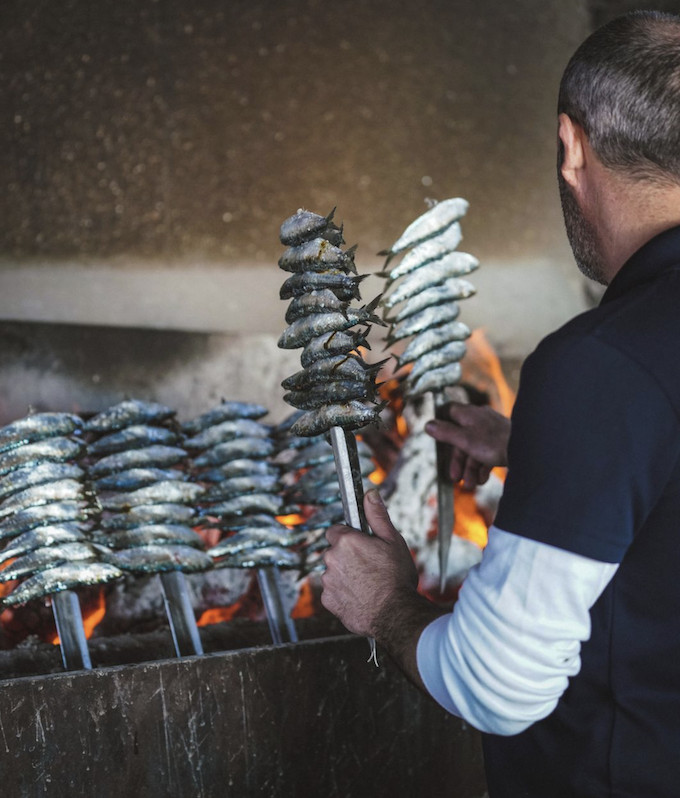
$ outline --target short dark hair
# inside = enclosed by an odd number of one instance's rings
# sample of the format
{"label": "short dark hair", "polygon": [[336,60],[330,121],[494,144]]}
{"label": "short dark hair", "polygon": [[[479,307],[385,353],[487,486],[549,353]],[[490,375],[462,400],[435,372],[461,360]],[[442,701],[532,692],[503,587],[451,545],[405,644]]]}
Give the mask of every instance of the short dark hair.
{"label": "short dark hair", "polygon": [[680,16],[656,11],[636,11],[615,19],[600,28],[587,38],[570,59],[561,81],[557,113],[565,113],[583,128],[594,151],[605,166],[627,172],[632,177],[680,181]]}

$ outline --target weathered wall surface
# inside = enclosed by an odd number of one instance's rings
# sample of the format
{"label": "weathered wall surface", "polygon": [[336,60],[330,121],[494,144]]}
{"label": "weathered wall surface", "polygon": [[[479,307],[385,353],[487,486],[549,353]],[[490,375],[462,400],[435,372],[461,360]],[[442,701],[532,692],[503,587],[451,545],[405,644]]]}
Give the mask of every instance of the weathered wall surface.
{"label": "weathered wall surface", "polygon": [[269,261],[278,257],[278,223],[301,204],[325,211],[337,204],[350,236],[372,255],[423,209],[423,197],[466,196],[473,205],[466,232],[481,258],[543,255],[552,248],[560,223],[554,188],[554,103],[558,77],[571,51],[588,28],[584,7],[527,0],[502,5],[492,0],[426,0],[417,6],[385,0],[352,0],[339,6],[310,0],[290,0],[284,3],[163,0],[105,0],[96,4],[73,0],[57,5],[3,2],[3,55],[0,74],[9,111],[0,130],[1,167],[7,179],[1,203],[3,253],[10,256],[88,257],[139,256],[166,260]]}
{"label": "weathered wall surface", "polygon": [[[482,260],[479,292],[467,310],[472,326],[487,326],[494,341],[511,351],[528,349],[540,333],[580,309],[580,292],[563,264],[569,259],[554,181],[555,95],[563,65],[590,25],[586,4],[521,0],[507,5],[488,0],[425,0],[417,6],[385,0],[351,0],[338,6],[311,0],[290,0],[286,3],[155,0],[68,0],[58,6],[9,0],[2,5],[0,76],[7,112],[0,123],[0,167],[4,188],[0,201],[0,318],[226,331],[278,332],[282,324],[278,232],[279,222],[302,205],[326,213],[336,204],[350,244],[357,243],[360,269],[377,272],[383,261],[374,254],[389,245],[411,220],[425,210],[424,199],[461,195],[471,202],[464,224],[464,247]],[[365,283],[367,298],[381,290],[378,279]],[[496,316],[500,306],[516,309],[510,319]],[[560,296],[556,305],[545,301],[546,289]],[[517,338],[511,327],[530,330]]]}
{"label": "weathered wall surface", "polygon": [[[325,213],[336,204],[350,244],[357,243],[359,270],[376,272],[383,263],[377,256],[425,206],[424,199],[462,195],[470,201],[462,248],[479,256],[483,267],[472,278],[479,291],[461,310],[471,327],[483,327],[501,354],[522,358],[543,335],[583,308],[582,286],[564,236],[555,182],[555,99],[560,75],[569,55],[593,26],[637,5],[631,0],[519,0],[501,5],[493,0],[424,0],[417,6],[391,0],[351,0],[339,6],[314,0],[288,0],[284,3],[158,0],[67,0],[59,4],[5,0],[0,8],[0,80],[6,112],[0,120],[0,319],[194,330],[210,333],[280,333],[285,307],[277,297],[283,274],[277,268],[279,223],[301,205]],[[363,284],[366,299],[381,291],[382,281],[372,277]],[[658,0],[653,7],[672,8],[671,0]]]}

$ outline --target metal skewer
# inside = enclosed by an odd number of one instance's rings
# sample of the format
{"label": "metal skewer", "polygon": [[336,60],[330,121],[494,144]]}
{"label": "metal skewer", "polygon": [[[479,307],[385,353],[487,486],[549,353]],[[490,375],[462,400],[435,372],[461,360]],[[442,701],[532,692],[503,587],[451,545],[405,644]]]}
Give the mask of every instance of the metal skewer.
{"label": "metal skewer", "polygon": [[170,571],[160,574],[165,607],[169,622],[176,653],[178,657],[204,654],[184,574],[180,571]]}
{"label": "metal skewer", "polygon": [[[330,436],[340,488],[342,501],[346,524],[367,534],[372,534],[365,517],[363,506],[363,487],[356,440],[353,433],[335,425],[330,430]],[[378,665],[375,639],[369,637],[370,653],[369,660]]]}
{"label": "metal skewer", "polygon": [[297,642],[298,638],[295,626],[287,611],[283,599],[278,566],[271,566],[264,568],[258,568],[257,573],[258,583],[263,601],[273,643],[279,645],[288,642]]}
{"label": "metal skewer", "polygon": [[[449,555],[455,520],[454,499],[454,486],[450,474],[450,450],[447,444],[436,440],[437,497],[438,501],[438,554],[440,577],[440,592],[444,593],[447,579]],[[448,420],[446,409],[447,400],[443,392],[434,393],[435,409],[435,417],[439,420]]]}
{"label": "metal skewer", "polygon": [[81,609],[77,594],[70,590],[65,590],[52,594],[52,609],[59,638],[63,664],[65,670],[73,670],[92,669],[88,647],[83,624]]}

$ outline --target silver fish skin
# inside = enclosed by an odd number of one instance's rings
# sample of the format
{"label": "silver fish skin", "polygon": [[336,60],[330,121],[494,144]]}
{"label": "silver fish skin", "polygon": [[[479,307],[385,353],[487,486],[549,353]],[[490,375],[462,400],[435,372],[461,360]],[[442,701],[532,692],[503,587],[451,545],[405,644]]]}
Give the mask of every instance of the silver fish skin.
{"label": "silver fish skin", "polygon": [[[272,514],[268,513],[255,513],[244,515],[221,515],[215,526],[222,530],[236,532],[248,527],[264,527],[269,528],[273,525],[280,524]],[[288,531],[288,528],[281,524],[282,534]]]}
{"label": "silver fish skin", "polygon": [[[296,483],[296,486],[305,489],[323,486],[331,482],[338,484],[336,465],[334,461],[330,461],[312,467],[303,474]],[[367,476],[377,469],[372,460],[360,459],[359,463],[362,476]]]}
{"label": "silver fish skin", "polygon": [[279,474],[275,476],[261,475],[251,475],[232,478],[216,484],[206,491],[202,498],[202,502],[220,502],[241,495],[249,493],[279,493],[280,487]]}
{"label": "silver fish skin", "polygon": [[114,473],[96,480],[93,484],[95,492],[118,491],[132,491],[158,482],[171,480],[184,481],[188,478],[187,474],[178,469],[142,468],[135,468],[125,471]]}
{"label": "silver fish skin", "polygon": [[275,545],[285,548],[296,545],[304,540],[305,535],[298,532],[292,532],[284,527],[281,531],[276,525],[270,528],[262,527],[246,527],[235,534],[221,541],[206,552],[215,559],[236,554],[240,552]]}
{"label": "silver fish skin", "polygon": [[447,387],[458,384],[461,378],[462,370],[459,363],[453,363],[427,372],[416,380],[412,381],[407,380],[405,384],[405,391],[408,397],[414,397],[419,396],[428,391],[440,391]]}
{"label": "silver fish skin", "polygon": [[370,424],[379,422],[379,413],[381,408],[377,406],[368,406],[359,401],[354,400],[343,404],[330,404],[316,410],[308,411],[296,424],[294,428],[295,434],[306,435],[317,435],[323,432],[327,432],[332,426],[338,426],[347,429],[358,429]]}
{"label": "silver fish skin", "polygon": [[3,501],[0,505],[0,518],[4,519],[29,508],[36,508],[43,505],[48,505],[55,502],[76,501],[86,498],[84,487],[80,481],[72,479],[64,479],[31,487],[16,493]]}
{"label": "silver fish skin", "polygon": [[170,503],[175,504],[191,504],[199,499],[204,494],[204,488],[194,483],[174,480],[168,480],[155,483],[128,493],[110,493],[98,495],[98,501],[104,510],[126,510],[132,507],[143,505]]}
{"label": "silver fish skin", "polygon": [[177,444],[179,437],[176,431],[161,426],[139,425],[133,425],[109,434],[89,444],[87,448],[88,454],[94,456],[106,455],[124,451],[131,449],[142,448],[157,444],[171,446]]}
{"label": "silver fish skin", "polygon": [[317,290],[292,299],[287,309],[285,316],[286,323],[290,324],[300,318],[314,313],[325,312],[337,312],[344,313],[349,304],[337,298],[335,294],[328,289]]}
{"label": "silver fish skin", "polygon": [[266,460],[252,460],[244,458],[230,461],[220,466],[215,467],[199,473],[197,479],[202,482],[217,483],[239,477],[256,476],[261,476],[278,477],[280,472],[279,468]]}
{"label": "silver fish skin", "polygon": [[413,366],[407,376],[408,379],[412,384],[427,372],[447,365],[451,365],[459,361],[465,356],[467,348],[465,342],[461,341],[453,341],[439,348],[426,353],[413,362]]}
{"label": "silver fish skin", "polygon": [[177,544],[147,544],[147,545],[114,551],[106,557],[106,561],[125,571],[140,573],[154,573],[178,570],[186,573],[190,573],[208,570],[213,567],[212,559],[204,552],[193,547]]}
{"label": "silver fish skin", "polygon": [[77,523],[67,523],[62,524],[42,526],[19,535],[8,543],[0,552],[0,564],[14,558],[19,557],[39,548],[68,543],[85,541],[87,536]]}
{"label": "silver fish skin", "polygon": [[279,268],[289,272],[326,271],[331,268],[356,274],[356,267],[354,263],[354,248],[343,252],[340,248],[333,245],[324,238],[315,238],[289,248],[278,261]]}
{"label": "silver fish skin", "polygon": [[203,449],[238,438],[248,437],[255,438],[268,438],[272,432],[273,427],[256,420],[243,419],[225,421],[207,428],[195,436],[184,439],[183,446],[190,450]]}
{"label": "silver fish skin", "polygon": [[29,466],[14,470],[0,480],[0,503],[13,494],[28,488],[63,479],[71,479],[82,480],[85,476],[84,472],[79,466],[69,463],[43,463],[33,466]]}
{"label": "silver fish skin", "polygon": [[37,549],[19,557],[10,565],[0,571],[0,582],[4,582],[22,578],[55,566],[65,563],[88,561],[94,561],[98,559],[100,553],[88,542],[71,542],[63,544],[57,544]]}
{"label": "silver fish skin", "polygon": [[175,415],[175,411],[168,407],[159,403],[134,399],[127,399],[110,407],[90,418],[84,425],[85,431],[102,433],[111,432],[135,425],[157,423],[168,420]]}
{"label": "silver fish skin", "polygon": [[452,224],[462,218],[467,212],[469,205],[467,201],[461,198],[451,198],[439,202],[412,222],[388,250],[379,254],[393,255],[410,248],[440,233]]}
{"label": "silver fish skin", "polygon": [[475,294],[476,290],[472,284],[463,278],[451,278],[442,284],[426,289],[408,300],[395,316],[391,317],[385,315],[384,320],[390,324],[396,324],[427,309],[470,297]]}
{"label": "silver fish skin", "polygon": [[60,463],[75,460],[81,456],[85,450],[85,443],[63,436],[58,436],[19,446],[13,449],[0,453],[0,478],[18,469],[33,466],[37,466],[44,463]]}
{"label": "silver fish skin", "polygon": [[186,525],[192,523],[197,515],[196,510],[193,506],[171,503],[159,503],[155,504],[135,506],[124,512],[120,512],[109,515],[105,514],[99,519],[99,526],[102,530],[111,531],[134,528],[143,525],[160,523]]}
{"label": "silver fish skin", "polygon": [[59,565],[31,576],[23,582],[9,594],[0,600],[4,606],[12,606],[51,594],[69,589],[98,584],[103,584],[123,576],[123,572],[113,565],[102,562],[78,562]]}
{"label": "silver fish skin", "polygon": [[283,398],[286,403],[303,410],[315,410],[329,403],[341,403],[353,400],[375,401],[376,397],[376,386],[373,381],[368,379],[361,382],[344,380],[340,381],[334,381],[321,385],[312,386],[305,390],[288,392],[284,394]]}
{"label": "silver fish skin", "polygon": [[311,314],[296,320],[283,332],[278,341],[278,347],[285,349],[290,349],[302,347],[309,343],[313,338],[332,331],[344,331],[356,325],[373,323],[383,325],[383,321],[372,312],[372,308],[367,306],[360,308],[354,308],[348,307],[345,313],[337,312],[327,312]]}
{"label": "silver fish skin", "polygon": [[396,342],[415,335],[428,329],[434,328],[456,320],[460,312],[460,307],[456,302],[432,308],[428,308],[398,324],[391,329],[387,339],[387,346]]}
{"label": "silver fish skin", "polygon": [[191,527],[177,524],[148,524],[125,530],[120,530],[107,533],[95,532],[93,539],[113,549],[129,548],[154,544],[173,544],[189,546],[195,548],[204,549],[205,545],[201,537]]}
{"label": "silver fish skin", "polygon": [[217,561],[214,567],[221,568],[245,568],[249,569],[272,566],[288,569],[299,569],[302,563],[300,554],[292,550],[278,546],[271,546],[244,551]]}
{"label": "silver fish skin", "polygon": [[0,428],[0,453],[28,444],[45,439],[70,435],[83,427],[83,420],[75,414],[59,412],[43,412],[29,415],[10,424]]}
{"label": "silver fish skin", "polygon": [[219,466],[233,459],[254,458],[261,458],[268,457],[274,454],[276,448],[274,442],[268,438],[244,437],[221,443],[203,452],[193,460],[194,466],[198,468],[206,466]]}
{"label": "silver fish skin", "polygon": [[223,422],[241,419],[259,419],[265,416],[269,412],[267,408],[258,404],[252,403],[232,401],[222,401],[219,405],[211,409],[194,419],[182,423],[181,428],[186,435],[195,435],[207,428]]}
{"label": "silver fish skin", "polygon": [[370,328],[362,330],[349,332],[337,331],[328,332],[314,338],[306,344],[301,354],[301,365],[306,368],[316,361],[337,355],[353,353],[361,347],[370,349],[367,339],[367,334]]}
{"label": "silver fish skin", "polygon": [[148,468],[152,467],[163,468],[182,462],[187,456],[187,452],[183,448],[159,445],[155,445],[147,447],[120,452],[106,456],[89,466],[89,473],[92,478],[97,479],[117,472],[129,470],[133,468]]}
{"label": "silver fish skin", "polygon": [[421,332],[411,340],[399,358],[399,364],[402,365],[418,359],[428,352],[441,347],[453,341],[464,341],[472,334],[468,326],[461,322],[455,321]]}
{"label": "silver fish skin", "polygon": [[400,263],[388,271],[382,272],[379,276],[387,277],[393,281],[419,268],[424,265],[456,250],[462,239],[461,228],[459,222],[454,222],[434,237],[426,240],[416,246],[401,259]]}
{"label": "silver fish skin", "polygon": [[338,355],[317,361],[307,368],[299,371],[282,381],[280,386],[286,390],[304,390],[311,386],[345,380],[364,383],[373,381],[375,376],[387,360],[372,364],[364,362],[358,355],[348,354],[350,355]]}
{"label": "silver fish skin", "polygon": [[357,275],[349,274],[341,270],[330,269],[323,272],[303,272],[295,273],[284,281],[281,287],[279,296],[283,300],[297,297],[315,290],[329,289],[334,292],[338,298],[349,302],[354,299],[359,300],[360,296],[359,284],[370,275]]}
{"label": "silver fish skin", "polygon": [[12,537],[44,525],[52,525],[67,522],[86,522],[95,512],[89,503],[84,501],[62,501],[38,506],[33,506],[10,515],[0,521],[0,539]]}
{"label": "silver fish skin", "polygon": [[438,260],[433,261],[414,272],[407,275],[394,287],[390,290],[387,302],[383,301],[383,305],[391,307],[402,302],[407,301],[426,289],[442,284],[452,278],[464,277],[479,268],[479,262],[474,256],[461,252],[454,252]]}
{"label": "silver fish skin", "polygon": [[281,243],[287,246],[293,246],[313,238],[321,236],[338,246],[344,243],[342,236],[342,228],[337,226],[332,220],[336,209],[334,208],[326,217],[301,208],[282,223],[279,234]]}
{"label": "silver fish skin", "polygon": [[270,513],[275,516],[281,514],[283,507],[283,501],[279,495],[270,493],[251,493],[239,496],[201,508],[200,515],[205,516],[222,516],[261,513]]}
{"label": "silver fish skin", "polygon": [[335,483],[330,483],[322,486],[310,487],[306,488],[300,487],[287,496],[289,500],[302,505],[313,505],[322,506],[328,504],[336,503],[341,497],[339,485],[336,478]]}
{"label": "silver fish skin", "polygon": [[[322,440],[305,449],[300,451],[290,464],[291,469],[300,469],[307,468],[324,463],[334,461],[333,450],[331,444],[324,440]],[[300,417],[301,419],[307,414],[303,413]]]}
{"label": "silver fish skin", "polygon": [[344,510],[341,502],[334,504],[329,504],[321,508],[308,518],[303,527],[308,531],[314,531],[324,529],[338,523],[344,523]]}

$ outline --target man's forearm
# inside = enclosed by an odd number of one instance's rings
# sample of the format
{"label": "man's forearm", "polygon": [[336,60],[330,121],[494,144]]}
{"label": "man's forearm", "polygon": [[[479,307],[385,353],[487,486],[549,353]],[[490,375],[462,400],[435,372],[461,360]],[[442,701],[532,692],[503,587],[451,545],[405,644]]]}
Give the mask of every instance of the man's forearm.
{"label": "man's forearm", "polygon": [[424,692],[428,692],[420,676],[417,663],[417,644],[423,630],[434,620],[448,612],[415,592],[396,597],[375,620],[375,638],[379,646],[385,649],[390,656],[410,680]]}

